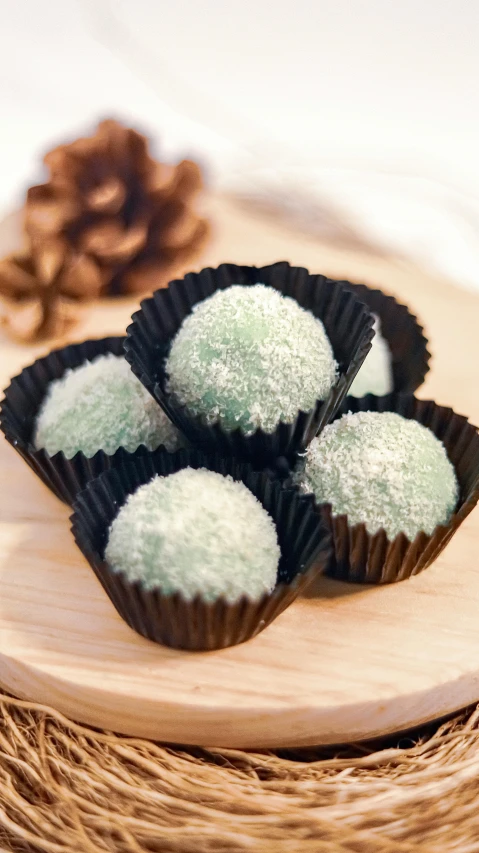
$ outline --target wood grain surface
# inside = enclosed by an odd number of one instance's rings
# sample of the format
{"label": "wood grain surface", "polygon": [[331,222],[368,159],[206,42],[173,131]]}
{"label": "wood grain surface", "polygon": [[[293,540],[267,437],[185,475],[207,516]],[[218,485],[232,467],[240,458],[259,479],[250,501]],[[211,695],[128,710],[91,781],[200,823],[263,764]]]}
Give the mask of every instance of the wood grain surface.
{"label": "wood grain surface", "polygon": [[[343,742],[397,731],[448,713],[479,699],[479,512],[476,508],[435,565],[414,579],[390,587],[364,588],[323,579],[257,638],[244,645],[214,653],[186,653],[163,648],[140,638],[122,622],[73,542],[69,528],[69,511],[50,494],[2,438],[0,447],[0,683],[14,694],[48,704],[77,720],[116,731],[168,741],[232,747],[262,747]],[[479,326],[479,299],[402,262],[326,247],[265,215],[249,214],[226,199],[211,199],[210,206],[216,222],[215,238],[202,265],[231,261],[260,264],[284,258],[316,271],[377,285],[404,300],[422,319],[431,342],[432,370],[419,393],[479,421],[477,330]],[[123,331],[136,304],[126,301],[95,307],[75,330],[71,341]],[[9,378],[52,346],[22,347],[0,338],[0,380],[4,388]],[[0,229],[0,249],[3,253],[15,237],[14,222]]]}

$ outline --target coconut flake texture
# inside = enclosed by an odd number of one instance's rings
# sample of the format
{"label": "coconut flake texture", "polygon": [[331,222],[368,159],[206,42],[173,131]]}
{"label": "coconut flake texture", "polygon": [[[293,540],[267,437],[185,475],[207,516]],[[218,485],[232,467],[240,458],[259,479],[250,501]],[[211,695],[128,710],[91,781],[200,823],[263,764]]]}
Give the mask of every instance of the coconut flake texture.
{"label": "coconut flake texture", "polygon": [[260,503],[244,484],[211,471],[186,468],[166,477],[157,476],[130,496],[111,525],[105,557],[114,571],[123,572],[130,581],[141,581],[147,589],[158,588],[165,594],[181,593],[188,601],[198,594],[206,601],[213,601],[222,596],[231,603],[245,595],[254,600],[272,591],[276,584],[280,552],[274,523]]}
{"label": "coconut flake texture", "polygon": [[263,284],[251,286],[234,285],[215,294],[194,307],[192,313],[184,321],[173,342],[166,366],[169,377],[168,391],[194,415],[204,415],[208,423],[220,422],[225,429],[230,430],[240,427],[247,436],[260,427],[266,432],[273,432],[280,421],[291,423],[296,419],[299,410],[310,411],[318,399],[325,399],[336,379],[337,366],[322,322],[292,299]]}
{"label": "coconut flake texture", "polygon": [[110,353],[95,358],[74,369],[67,370],[63,376],[51,383],[37,417],[34,439],[36,449],[44,448],[51,456],[62,450],[67,458],[71,458],[80,450],[89,458],[101,449],[110,456],[120,447],[133,453],[142,443],[151,451],[163,444],[172,452],[180,444],[179,433],[148,392],[134,375],[125,359]]}
{"label": "coconut flake texture", "polygon": [[392,358],[388,344],[381,333],[379,319],[375,314],[375,321],[374,325],[375,335],[372,341],[372,346],[349,391],[350,396],[361,397],[371,393],[381,397],[393,391]]}
{"label": "coconut flake texture", "polygon": [[361,412],[346,415],[326,427],[320,436],[312,441],[294,477],[304,492],[313,492],[318,502],[331,503],[334,515],[347,514],[350,526],[363,522],[371,535],[383,527],[389,539],[394,539],[402,530],[411,541],[420,530],[430,535],[437,525],[447,523],[456,506],[459,490],[454,468],[447,456],[444,446],[429,429],[418,423],[391,412]]}

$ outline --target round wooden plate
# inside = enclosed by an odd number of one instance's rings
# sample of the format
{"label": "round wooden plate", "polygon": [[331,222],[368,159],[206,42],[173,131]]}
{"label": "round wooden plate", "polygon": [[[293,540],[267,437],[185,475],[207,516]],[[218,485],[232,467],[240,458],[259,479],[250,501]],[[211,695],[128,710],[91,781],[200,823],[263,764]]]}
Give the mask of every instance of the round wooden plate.
{"label": "round wooden plate", "polygon": [[[272,747],[345,742],[398,731],[453,711],[479,698],[479,511],[474,511],[433,567],[412,580],[384,588],[367,588],[323,580],[254,641],[216,653],[185,653],[160,647],[139,637],[122,622],[71,539],[67,509],[48,492],[6,442],[0,440],[0,683],[14,694],[50,705],[79,721],[120,732],[167,741],[231,747]],[[479,299],[405,265],[327,248],[261,216],[248,217],[224,200],[210,202],[221,227],[205,263],[227,260],[262,263],[285,257],[316,270],[379,285],[407,301],[426,323],[434,356],[431,373],[421,393],[479,420],[476,330],[479,319]],[[96,308],[75,331],[75,340],[123,330],[134,307],[130,301]],[[21,347],[2,339],[0,346],[0,377],[5,387],[10,377],[47,347]]]}

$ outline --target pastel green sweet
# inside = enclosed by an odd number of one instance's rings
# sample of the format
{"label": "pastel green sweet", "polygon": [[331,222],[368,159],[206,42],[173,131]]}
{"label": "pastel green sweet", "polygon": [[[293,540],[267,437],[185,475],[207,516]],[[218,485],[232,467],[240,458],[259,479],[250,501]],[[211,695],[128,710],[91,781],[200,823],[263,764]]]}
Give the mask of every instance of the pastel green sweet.
{"label": "pastel green sweet", "polygon": [[142,444],[152,451],[163,443],[169,451],[175,450],[180,442],[179,433],[152,397],[135,376],[124,358],[110,353],[95,358],[74,369],[67,370],[61,378],[51,383],[37,417],[34,435],[34,444],[37,449],[43,448],[51,455],[61,451],[70,459],[80,450],[90,458],[100,449],[112,456],[120,446],[132,453]]}
{"label": "pastel green sweet", "polygon": [[280,422],[291,423],[296,419],[299,410],[310,411],[318,399],[325,399],[337,377],[337,366],[322,322],[300,306],[297,302],[262,284],[251,286],[234,285],[215,294],[197,305],[185,320],[173,341],[166,365],[169,392],[194,416],[203,415],[209,424],[219,422],[227,431],[240,427],[247,436],[260,427],[266,432],[273,432]]}
{"label": "pastel green sweet", "polygon": [[351,396],[360,397],[370,393],[380,396],[388,394],[393,391],[392,358],[388,343],[382,335],[379,318],[375,316],[375,335],[373,339],[371,348],[348,392]]}
{"label": "pastel green sweet", "polygon": [[130,581],[141,581],[146,589],[160,588],[165,595],[180,592],[188,601],[198,594],[206,601],[213,601],[222,596],[231,603],[245,595],[254,600],[272,591],[276,583],[280,552],[274,523],[261,504],[245,485],[212,471],[186,468],[166,477],[157,476],[130,496],[111,525],[105,557],[114,571],[124,573]]}
{"label": "pastel green sweet", "polygon": [[430,535],[437,525],[447,523],[456,506],[459,492],[456,474],[443,445],[430,430],[416,421],[406,419],[395,413],[360,412],[355,414],[347,414],[326,427],[320,436],[312,441],[294,476],[303,492],[314,493],[318,502],[331,503],[334,515],[347,514],[350,527],[363,522],[371,535],[383,527],[391,540],[403,531],[412,541],[420,530]]}

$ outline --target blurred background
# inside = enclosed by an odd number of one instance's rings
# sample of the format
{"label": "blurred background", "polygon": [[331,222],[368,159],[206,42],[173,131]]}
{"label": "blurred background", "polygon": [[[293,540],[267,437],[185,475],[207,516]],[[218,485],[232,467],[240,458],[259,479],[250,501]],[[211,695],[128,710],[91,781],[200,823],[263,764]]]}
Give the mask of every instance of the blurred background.
{"label": "blurred background", "polygon": [[271,206],[313,232],[351,243],[362,243],[408,257],[468,289],[479,289],[479,4],[465,0],[403,0],[399,4],[382,0],[223,0],[48,0],[2,0],[0,75],[2,134],[0,140],[0,215],[22,204],[26,187],[43,179],[41,155],[54,145],[91,131],[99,119],[113,115],[153,137],[154,151],[162,159],[195,158],[203,165],[209,185],[217,192],[240,195],[251,203]]}

